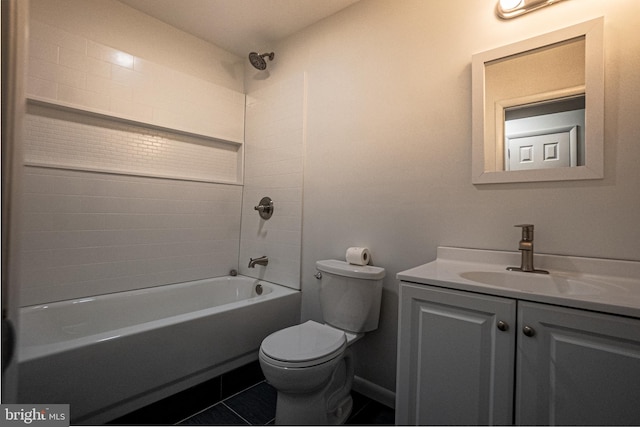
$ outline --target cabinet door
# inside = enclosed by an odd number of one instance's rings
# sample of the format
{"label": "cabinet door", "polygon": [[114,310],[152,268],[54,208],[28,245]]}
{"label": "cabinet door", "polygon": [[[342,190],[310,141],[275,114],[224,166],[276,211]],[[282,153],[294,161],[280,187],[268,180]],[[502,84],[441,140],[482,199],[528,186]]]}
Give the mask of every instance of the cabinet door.
{"label": "cabinet door", "polygon": [[469,425],[512,424],[516,302],[513,300],[420,285],[401,283],[400,290],[398,365],[396,396],[396,424],[445,425]]}
{"label": "cabinet door", "polygon": [[516,423],[524,425],[640,425],[640,320],[616,316],[526,302],[519,302],[519,328],[529,327],[528,337],[522,332],[518,333],[516,403]]}

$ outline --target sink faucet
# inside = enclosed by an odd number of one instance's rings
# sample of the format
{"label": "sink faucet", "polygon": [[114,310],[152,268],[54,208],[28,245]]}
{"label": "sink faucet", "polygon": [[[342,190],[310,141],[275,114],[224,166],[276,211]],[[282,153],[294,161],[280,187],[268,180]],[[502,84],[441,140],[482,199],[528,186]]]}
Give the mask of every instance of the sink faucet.
{"label": "sink faucet", "polygon": [[256,259],[250,258],[250,260],[248,266],[250,268],[254,268],[256,264],[260,265],[265,266],[268,264],[268,257],[266,256],[261,256],[263,257],[255,258]]}
{"label": "sink faucet", "polygon": [[534,249],[533,243],[534,225],[530,224],[521,224],[514,227],[522,227],[522,239],[520,240],[518,249],[521,251],[521,267],[507,267],[507,270],[512,271],[518,271],[531,273],[548,274],[548,271],[535,269],[533,261]]}

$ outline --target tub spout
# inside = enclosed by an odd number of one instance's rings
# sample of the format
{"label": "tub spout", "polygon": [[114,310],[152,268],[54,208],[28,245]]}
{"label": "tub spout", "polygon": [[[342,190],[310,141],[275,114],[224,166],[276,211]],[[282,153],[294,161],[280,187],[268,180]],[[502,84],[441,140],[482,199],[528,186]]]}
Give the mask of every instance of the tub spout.
{"label": "tub spout", "polygon": [[266,256],[261,256],[263,257],[255,258],[250,258],[250,260],[248,266],[250,268],[254,268],[256,264],[260,265],[265,266],[268,264],[268,257]]}

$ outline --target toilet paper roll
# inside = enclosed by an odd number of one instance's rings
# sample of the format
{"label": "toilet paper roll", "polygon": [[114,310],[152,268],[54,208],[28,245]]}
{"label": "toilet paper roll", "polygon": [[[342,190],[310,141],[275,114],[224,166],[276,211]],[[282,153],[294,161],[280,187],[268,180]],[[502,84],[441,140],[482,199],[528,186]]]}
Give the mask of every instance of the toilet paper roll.
{"label": "toilet paper roll", "polygon": [[371,256],[369,250],[363,247],[349,247],[346,252],[346,260],[349,264],[362,265],[367,265],[370,261]]}

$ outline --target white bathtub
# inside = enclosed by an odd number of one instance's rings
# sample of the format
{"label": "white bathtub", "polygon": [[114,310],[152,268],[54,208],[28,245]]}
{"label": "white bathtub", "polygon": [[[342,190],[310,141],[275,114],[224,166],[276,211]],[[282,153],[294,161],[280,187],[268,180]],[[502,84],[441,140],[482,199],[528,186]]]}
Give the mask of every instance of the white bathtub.
{"label": "white bathtub", "polygon": [[[242,276],[216,278],[22,308],[20,313],[19,372],[18,398],[21,403],[70,403],[71,421],[75,424],[100,424],[155,401],[257,359],[257,351],[263,338],[277,330],[298,323],[300,314],[300,292],[277,285]],[[256,293],[256,284],[262,286],[262,296]]]}

